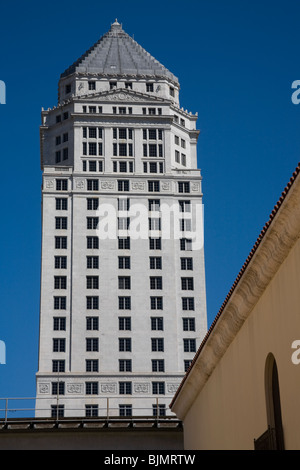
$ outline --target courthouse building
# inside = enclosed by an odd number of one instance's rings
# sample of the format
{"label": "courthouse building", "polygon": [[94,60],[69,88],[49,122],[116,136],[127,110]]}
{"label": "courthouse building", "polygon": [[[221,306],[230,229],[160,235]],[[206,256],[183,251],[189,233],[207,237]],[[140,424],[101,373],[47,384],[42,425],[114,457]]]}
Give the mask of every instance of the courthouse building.
{"label": "courthouse building", "polygon": [[207,330],[202,218],[202,177],[197,165],[197,143],[199,132],[196,128],[197,116],[181,108],[179,102],[180,85],[177,78],[139,45],[116,21],[105,35],[61,75],[58,86],[58,105],[42,112],[41,138],[42,198],[42,249],[39,358],[37,377],[36,416],[100,416],[105,414],[127,416],[133,415],[162,416],[170,412],[169,405]]}

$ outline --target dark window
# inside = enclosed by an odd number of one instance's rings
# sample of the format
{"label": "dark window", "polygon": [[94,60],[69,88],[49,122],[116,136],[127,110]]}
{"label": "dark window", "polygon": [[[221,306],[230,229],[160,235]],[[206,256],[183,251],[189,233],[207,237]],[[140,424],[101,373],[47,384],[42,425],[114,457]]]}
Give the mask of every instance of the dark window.
{"label": "dark window", "polygon": [[87,201],[87,210],[97,210],[99,206],[99,199],[97,198],[88,198]]}
{"label": "dark window", "polygon": [[65,372],[65,360],[53,360],[52,363],[52,372],[56,373]]}
{"label": "dark window", "polygon": [[123,360],[125,359],[120,359],[119,362],[119,371],[122,372],[132,372],[132,361],[129,359]]}
{"label": "dark window", "polygon": [[87,237],[87,249],[98,249],[99,247],[99,238],[97,237]]}
{"label": "dark window", "polygon": [[99,269],[99,257],[97,256],[87,256],[87,269]]}
{"label": "dark window", "polygon": [[155,394],[165,394],[165,383],[163,382],[152,382],[152,393]]}
{"label": "dark window", "polygon": [[97,338],[86,338],[86,351],[89,352],[98,352],[99,350],[99,339]]}
{"label": "dark window", "polygon": [[129,191],[129,181],[127,180],[118,180],[118,191]]}
{"label": "dark window", "polygon": [[94,180],[90,179],[88,180],[87,181],[87,190],[90,191],[98,191],[99,189],[99,182],[98,180]]}
{"label": "dark window", "polygon": [[126,238],[118,238],[118,248],[121,249],[130,249],[130,238],[128,237]]}
{"label": "dark window", "polygon": [[86,385],[86,391],[85,389],[86,395],[98,395],[98,382],[86,382],[85,387]]}
{"label": "dark window", "polygon": [[148,181],[148,191],[151,192],[159,192],[160,190],[160,182],[158,181]]}
{"label": "dark window", "polygon": [[194,311],[194,298],[192,297],[186,297],[182,298],[182,309],[185,310],[189,310]]}
{"label": "dark window", "polygon": [[60,297],[54,297],[54,310],[66,310],[66,297],[58,296]]}
{"label": "dark window", "polygon": [[61,190],[66,191],[68,188],[68,180],[66,179],[57,179],[56,182],[56,190]]}
{"label": "dark window", "polygon": [[65,256],[55,256],[55,269],[67,269],[67,257]]}
{"label": "dark window", "polygon": [[119,309],[122,310],[131,310],[131,297],[125,296],[127,297],[119,297]]}
{"label": "dark window", "polygon": [[124,394],[129,395],[127,394],[132,394],[132,383],[130,382],[119,382],[119,394]]}
{"label": "dark window", "polygon": [[184,348],[184,352],[196,352],[196,340],[194,339],[184,339],[183,342]]}
{"label": "dark window", "polygon": [[179,193],[190,193],[190,183],[188,182],[178,182],[178,189]]}
{"label": "dark window", "polygon": [[52,395],[64,395],[65,393],[65,383],[63,382],[52,382]]}
{"label": "dark window", "polygon": [[131,352],[131,338],[119,338],[119,351],[122,352]]}
{"label": "dark window", "polygon": [[149,238],[149,249],[152,250],[161,250],[162,245],[161,242],[161,238]]}
{"label": "dark window", "polygon": [[151,310],[163,310],[163,298],[161,297],[151,297],[150,300],[150,304]]}
{"label": "dark window", "polygon": [[131,317],[119,317],[119,330],[122,331],[126,331],[124,330],[131,331]]}
{"label": "dark window", "polygon": [[152,372],[165,372],[165,367],[163,358],[158,360],[152,360]]}
{"label": "dark window", "polygon": [[156,331],[163,331],[163,318],[161,317],[151,317],[151,330]]}
{"label": "dark window", "polygon": [[164,350],[164,339],[162,338],[152,338],[151,341],[151,347],[153,352],[163,352]]}
{"label": "dark window", "polygon": [[126,256],[127,257],[118,257],[118,265],[119,269],[130,269],[130,257]]}
{"label": "dark window", "polygon": [[97,296],[87,296],[86,299],[86,308],[89,310],[98,310],[99,308],[99,297]]}
{"label": "dark window", "polygon": [[98,331],[99,329],[99,318],[97,317],[87,317],[86,320],[86,329],[89,331]]}
{"label": "dark window", "polygon": [[57,198],[55,199],[56,205],[56,210],[67,210],[68,208],[68,199],[66,198]]}
{"label": "dark window", "polygon": [[66,329],[66,318],[64,317],[54,317],[53,320],[53,330],[56,331],[65,331]]}

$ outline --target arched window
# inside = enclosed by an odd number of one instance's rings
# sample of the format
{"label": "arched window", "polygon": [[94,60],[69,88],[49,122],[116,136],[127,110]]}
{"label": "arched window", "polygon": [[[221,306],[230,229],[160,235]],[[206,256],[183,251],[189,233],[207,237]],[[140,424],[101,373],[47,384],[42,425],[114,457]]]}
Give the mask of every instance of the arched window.
{"label": "arched window", "polygon": [[280,389],[279,384],[278,371],[276,361],[274,356],[271,352],[267,357],[266,361],[265,370],[265,387],[266,399],[267,415],[268,427],[269,431],[273,434],[273,445],[276,450],[284,450],[284,444],[283,433],[280,396]]}

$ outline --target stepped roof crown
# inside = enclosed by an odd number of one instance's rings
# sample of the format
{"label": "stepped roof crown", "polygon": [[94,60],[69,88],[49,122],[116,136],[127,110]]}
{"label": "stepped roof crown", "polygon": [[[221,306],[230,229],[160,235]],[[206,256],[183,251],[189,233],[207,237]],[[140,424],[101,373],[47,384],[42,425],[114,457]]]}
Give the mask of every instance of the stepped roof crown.
{"label": "stepped roof crown", "polygon": [[84,54],[65,71],[61,74],[61,79],[75,72],[82,73],[93,73],[108,76],[124,75],[133,76],[151,76],[154,78],[166,78],[179,85],[178,80],[173,74],[152,56],[124,31],[121,24],[116,20],[111,26],[110,30],[105,34]]}

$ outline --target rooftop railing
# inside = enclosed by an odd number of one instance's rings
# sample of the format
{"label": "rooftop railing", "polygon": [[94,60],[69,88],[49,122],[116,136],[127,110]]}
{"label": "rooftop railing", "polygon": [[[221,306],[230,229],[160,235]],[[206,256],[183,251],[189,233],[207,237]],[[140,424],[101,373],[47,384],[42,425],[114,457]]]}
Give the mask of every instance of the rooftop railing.
{"label": "rooftop railing", "polygon": [[[128,396],[123,397],[126,404],[120,406],[116,406],[116,400],[120,401],[120,397],[108,398],[107,397],[95,398],[95,396],[75,397],[70,398],[62,395],[57,396],[45,397],[10,397],[0,398],[0,424],[6,424],[9,420],[34,418],[37,417],[43,419],[53,418],[57,420],[76,419],[81,418],[118,419],[128,418],[137,419],[162,419],[171,420],[177,417],[170,411],[167,404],[161,399],[151,396],[134,398],[134,405],[129,403]],[[141,403],[141,406],[135,406],[139,398],[144,401],[151,400],[151,406],[146,406]],[[84,407],[80,406],[73,406],[76,399],[85,402]],[[46,406],[41,406],[44,400]],[[38,406],[35,404],[38,400]]]}

